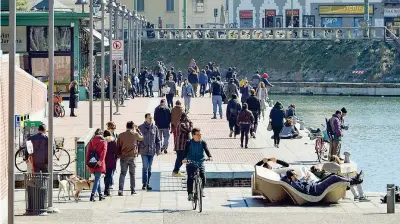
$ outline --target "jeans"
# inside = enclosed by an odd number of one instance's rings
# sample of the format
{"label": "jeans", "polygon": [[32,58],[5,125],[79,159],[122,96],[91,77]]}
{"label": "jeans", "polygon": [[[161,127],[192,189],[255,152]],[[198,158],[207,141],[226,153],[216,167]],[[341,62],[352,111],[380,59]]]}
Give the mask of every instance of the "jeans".
{"label": "jeans", "polygon": [[153,93],[153,86],[154,85],[150,84],[148,86],[148,95],[150,96],[154,96]]}
{"label": "jeans", "polygon": [[[197,168],[191,165],[187,165],[186,168],[188,178],[187,181],[187,190],[188,194],[192,194],[193,193],[194,177],[196,169]],[[204,165],[200,167],[199,166],[200,172],[200,177],[202,180],[202,188],[203,190],[206,182],[205,172],[205,169]]]}
{"label": "jeans", "polygon": [[223,114],[222,105],[222,96],[218,95],[213,95],[212,97],[213,111],[214,117],[216,117],[217,109],[217,105],[219,109],[219,114],[222,119]]}
{"label": "jeans", "polygon": [[144,96],[145,92],[145,82],[143,81],[142,80],[139,84],[140,88],[139,93],[140,91],[140,94]]}
{"label": "jeans", "polygon": [[192,86],[194,91],[195,97],[197,97],[198,83],[191,83]]}
{"label": "jeans", "polygon": [[316,183],[315,186],[315,191],[314,193],[310,193],[311,195],[318,196],[322,194],[328,187],[335,183],[342,182],[349,182],[349,179],[335,175],[331,175],[322,181]]}
{"label": "jeans", "polygon": [[177,150],[176,153],[176,157],[177,155],[176,159],[173,172],[177,173],[180,169],[180,168],[182,165],[182,161],[184,158],[183,159],[184,155],[184,150]]}
{"label": "jeans", "polygon": [[134,190],[135,188],[135,175],[136,161],[136,157],[130,157],[126,158],[121,158],[120,161],[121,171],[119,179],[119,191],[123,191],[125,178],[129,167],[130,181],[130,186],[131,190]]}
{"label": "jeans", "polygon": [[158,83],[159,89],[159,96],[162,96],[162,92],[161,89],[162,91],[162,86],[164,83],[164,79],[160,78]]}
{"label": "jeans", "polygon": [[206,88],[206,84],[200,84],[200,96],[204,96],[205,94]]}
{"label": "jeans", "polygon": [[142,170],[142,184],[144,185],[148,185],[151,175],[151,168],[154,156],[152,155],[142,155],[142,165],[143,163]]}
{"label": "jeans", "polygon": [[170,131],[167,127],[166,129],[159,129],[160,142],[163,142],[162,148],[165,149],[167,149],[169,144]]}
{"label": "jeans", "polygon": [[355,186],[354,185],[350,186],[350,189],[352,193],[355,197],[365,197],[364,191],[362,186],[361,184],[357,184],[356,186],[358,191],[358,195],[355,189]]}
{"label": "jeans", "polygon": [[274,138],[274,143],[275,145],[279,145],[280,141],[280,133],[283,127],[284,126],[272,126],[272,128],[274,135],[273,134]]}
{"label": "jeans", "polygon": [[187,96],[184,97],[184,103],[186,112],[187,114],[190,110],[191,97]]}
{"label": "jeans", "polygon": [[93,196],[96,192],[97,191],[100,196],[101,194],[101,188],[100,184],[101,172],[95,172],[93,173],[95,177],[93,184],[92,192],[91,192]]}
{"label": "jeans", "polygon": [[241,144],[243,147],[243,141],[245,138],[245,146],[249,145],[248,144],[249,136],[250,128],[250,124],[242,124],[240,125],[241,135]]}
{"label": "jeans", "polygon": [[254,117],[254,123],[251,128],[250,132],[253,133],[253,132],[256,133],[257,131],[259,117],[259,113],[257,112],[252,111],[252,113]]}
{"label": "jeans", "polygon": [[109,190],[109,188],[112,184],[113,186],[113,177],[115,170],[114,168],[110,168],[109,170],[107,167],[105,176],[104,180],[105,186],[105,192],[108,192]]}
{"label": "jeans", "polygon": [[173,98],[175,94],[174,93],[170,93],[166,95],[167,104],[169,108],[173,108]]}
{"label": "jeans", "polygon": [[240,128],[237,124],[237,117],[230,117],[228,121],[229,123],[229,125],[230,131],[234,131],[234,134],[235,136],[240,134]]}

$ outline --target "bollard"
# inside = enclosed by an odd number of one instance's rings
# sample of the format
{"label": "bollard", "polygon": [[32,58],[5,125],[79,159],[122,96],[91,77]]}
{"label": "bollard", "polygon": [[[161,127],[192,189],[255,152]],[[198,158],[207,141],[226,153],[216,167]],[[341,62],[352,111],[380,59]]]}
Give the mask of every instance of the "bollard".
{"label": "bollard", "polygon": [[350,163],[351,160],[350,159],[351,154],[348,152],[344,152],[345,160],[344,158],[344,163]]}
{"label": "bollard", "polygon": [[393,184],[387,184],[387,213],[395,213],[395,185]]}

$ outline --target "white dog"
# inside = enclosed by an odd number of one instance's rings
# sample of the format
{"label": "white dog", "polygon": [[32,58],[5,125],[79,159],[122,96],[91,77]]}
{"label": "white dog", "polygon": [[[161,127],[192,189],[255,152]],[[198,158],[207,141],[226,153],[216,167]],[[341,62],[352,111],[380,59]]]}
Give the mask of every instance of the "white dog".
{"label": "white dog", "polygon": [[72,180],[75,176],[76,175],[68,174],[59,174],[58,177],[59,187],[58,200],[60,200],[60,196],[61,192],[63,192],[63,196],[65,201],[66,201],[66,192],[68,195],[68,199],[71,200],[70,196],[73,195],[74,187]]}

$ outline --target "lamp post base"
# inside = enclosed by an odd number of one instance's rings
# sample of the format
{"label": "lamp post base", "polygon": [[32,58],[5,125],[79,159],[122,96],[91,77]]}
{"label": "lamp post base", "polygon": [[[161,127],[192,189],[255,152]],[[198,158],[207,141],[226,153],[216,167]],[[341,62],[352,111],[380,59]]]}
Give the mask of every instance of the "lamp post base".
{"label": "lamp post base", "polygon": [[121,115],[121,113],[119,112],[114,112],[113,115]]}

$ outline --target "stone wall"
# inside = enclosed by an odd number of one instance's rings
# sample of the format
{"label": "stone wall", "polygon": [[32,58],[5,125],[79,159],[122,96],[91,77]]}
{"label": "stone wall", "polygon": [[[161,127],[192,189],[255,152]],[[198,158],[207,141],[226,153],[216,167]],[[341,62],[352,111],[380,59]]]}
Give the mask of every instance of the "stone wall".
{"label": "stone wall", "polygon": [[[5,223],[7,216],[7,200],[8,178],[8,158],[14,159],[14,155],[8,155],[8,120],[11,119],[8,115],[9,101],[8,103],[9,79],[9,64],[8,55],[4,55],[0,52],[0,115],[0,123],[2,124],[0,128],[0,137],[3,141],[0,141],[0,214],[0,223]],[[27,73],[18,66],[16,66],[16,93],[15,97],[16,103],[15,107],[17,115],[24,114],[29,114],[37,118],[44,117],[44,113],[47,102],[47,87],[41,82]],[[16,65],[19,65],[19,56],[16,59]]]}

